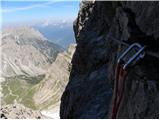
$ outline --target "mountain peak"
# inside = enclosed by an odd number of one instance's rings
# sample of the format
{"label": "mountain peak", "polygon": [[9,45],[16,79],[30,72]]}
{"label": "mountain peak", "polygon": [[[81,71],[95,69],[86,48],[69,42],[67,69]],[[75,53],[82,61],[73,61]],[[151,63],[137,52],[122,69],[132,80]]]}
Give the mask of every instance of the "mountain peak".
{"label": "mountain peak", "polygon": [[14,37],[15,41],[16,40],[20,37],[22,37],[26,39],[30,39],[34,37],[34,39],[45,41],[43,40],[47,40],[40,32],[32,27],[28,26],[18,26],[20,27],[16,27],[12,28],[12,27],[4,29],[2,32],[2,38],[7,36],[11,36]]}
{"label": "mountain peak", "polygon": [[2,44],[1,42],[2,50],[2,71],[4,72],[2,72],[4,76],[10,76],[20,74],[24,74],[24,72],[30,75],[32,75],[44,73],[44,68],[47,64],[48,65],[53,62],[56,57],[57,53],[61,51],[62,50],[61,47],[51,42],[47,41],[47,39],[37,30],[31,27],[25,26],[21,27],[16,27],[15,29],[11,28],[9,29],[5,29],[2,33]]}

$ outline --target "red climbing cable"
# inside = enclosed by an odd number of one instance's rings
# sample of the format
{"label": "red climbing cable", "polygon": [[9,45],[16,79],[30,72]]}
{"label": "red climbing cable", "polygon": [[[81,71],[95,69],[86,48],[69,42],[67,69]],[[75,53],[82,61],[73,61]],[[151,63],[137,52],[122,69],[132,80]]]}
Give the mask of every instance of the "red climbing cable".
{"label": "red climbing cable", "polygon": [[[112,115],[112,119],[116,119],[118,110],[119,110],[119,107],[121,103],[124,93],[125,86],[125,82],[128,72],[128,66],[131,66],[134,60],[136,62],[143,58],[145,53],[144,50],[145,47],[142,47],[140,44],[136,43],[135,43],[133,44],[122,54],[118,60],[118,62],[116,68],[114,86],[113,100]],[[140,49],[125,63],[123,59],[131,49],[133,49],[135,47]]]}
{"label": "red climbing cable", "polygon": [[127,71],[125,70],[123,70],[123,68],[122,64],[118,64],[116,68],[116,72],[115,87],[115,92],[114,101],[112,114],[112,118],[115,119],[117,114],[117,112],[119,108],[119,106],[123,96],[124,87],[125,79],[127,75]]}

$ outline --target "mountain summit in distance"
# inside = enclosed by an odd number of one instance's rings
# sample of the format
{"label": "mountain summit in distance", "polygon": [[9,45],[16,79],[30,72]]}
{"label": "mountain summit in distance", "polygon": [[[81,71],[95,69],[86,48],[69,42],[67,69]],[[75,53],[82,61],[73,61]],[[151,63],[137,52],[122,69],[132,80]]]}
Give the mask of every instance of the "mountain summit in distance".
{"label": "mountain summit in distance", "polygon": [[42,74],[45,72],[44,68],[45,68],[49,65],[54,61],[56,57],[59,52],[63,51],[63,49],[58,45],[48,41],[40,32],[32,27],[28,27],[24,26],[26,27],[9,28],[2,31],[2,41],[1,45],[2,51],[2,71],[1,69],[2,76],[7,77],[13,76],[16,75],[29,75],[33,76],[38,74]]}
{"label": "mountain summit in distance", "polygon": [[65,20],[55,21],[51,21],[48,20],[44,21],[40,23],[38,23],[34,25],[31,25],[36,29],[40,31],[38,32],[41,32],[48,40],[57,44],[61,46],[65,49],[67,50],[67,49],[71,43],[75,43],[75,39],[73,29],[73,22]]}

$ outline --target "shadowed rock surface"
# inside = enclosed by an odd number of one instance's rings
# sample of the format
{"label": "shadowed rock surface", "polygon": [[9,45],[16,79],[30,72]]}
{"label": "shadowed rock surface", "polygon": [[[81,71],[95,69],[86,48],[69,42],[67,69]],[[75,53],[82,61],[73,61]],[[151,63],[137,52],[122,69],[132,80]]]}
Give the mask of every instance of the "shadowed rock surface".
{"label": "shadowed rock surface", "polygon": [[[120,41],[124,41],[129,44],[137,42],[143,45],[148,45],[147,50],[154,52],[158,54],[159,46],[159,27],[158,29],[159,21],[159,13],[158,11],[159,7],[159,3],[154,1],[152,2],[146,2],[142,1],[134,2],[120,2],[122,1],[114,2],[97,2],[93,1],[87,2],[82,1],[80,7],[78,17],[74,23],[74,29],[77,45],[75,53],[72,60],[72,68],[68,84],[61,98],[60,117],[63,118],[111,118],[112,99],[113,91],[113,87],[115,72],[115,68],[117,60],[118,55],[122,53],[126,46],[120,44],[108,36],[112,36]],[[159,70],[158,68],[159,62],[158,58],[146,55],[142,61],[130,70],[126,80],[124,96],[119,109],[118,113],[117,118],[158,118],[159,114],[159,107],[158,109],[159,101]]]}

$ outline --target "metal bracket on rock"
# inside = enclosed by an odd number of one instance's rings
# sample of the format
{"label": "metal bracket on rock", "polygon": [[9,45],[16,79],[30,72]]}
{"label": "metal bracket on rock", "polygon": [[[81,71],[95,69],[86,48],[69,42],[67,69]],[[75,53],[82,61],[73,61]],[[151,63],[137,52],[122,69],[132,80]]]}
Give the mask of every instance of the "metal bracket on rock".
{"label": "metal bracket on rock", "polygon": [[145,53],[144,48],[145,50],[145,46],[142,47],[139,43],[135,43],[131,45],[123,52],[123,53],[118,59],[118,63],[121,63],[119,62],[124,61],[123,58],[127,56],[127,55],[131,50],[135,48],[137,51],[127,62],[124,62],[123,68],[124,70],[128,68],[127,67],[131,65],[133,62],[137,62],[144,57]]}

